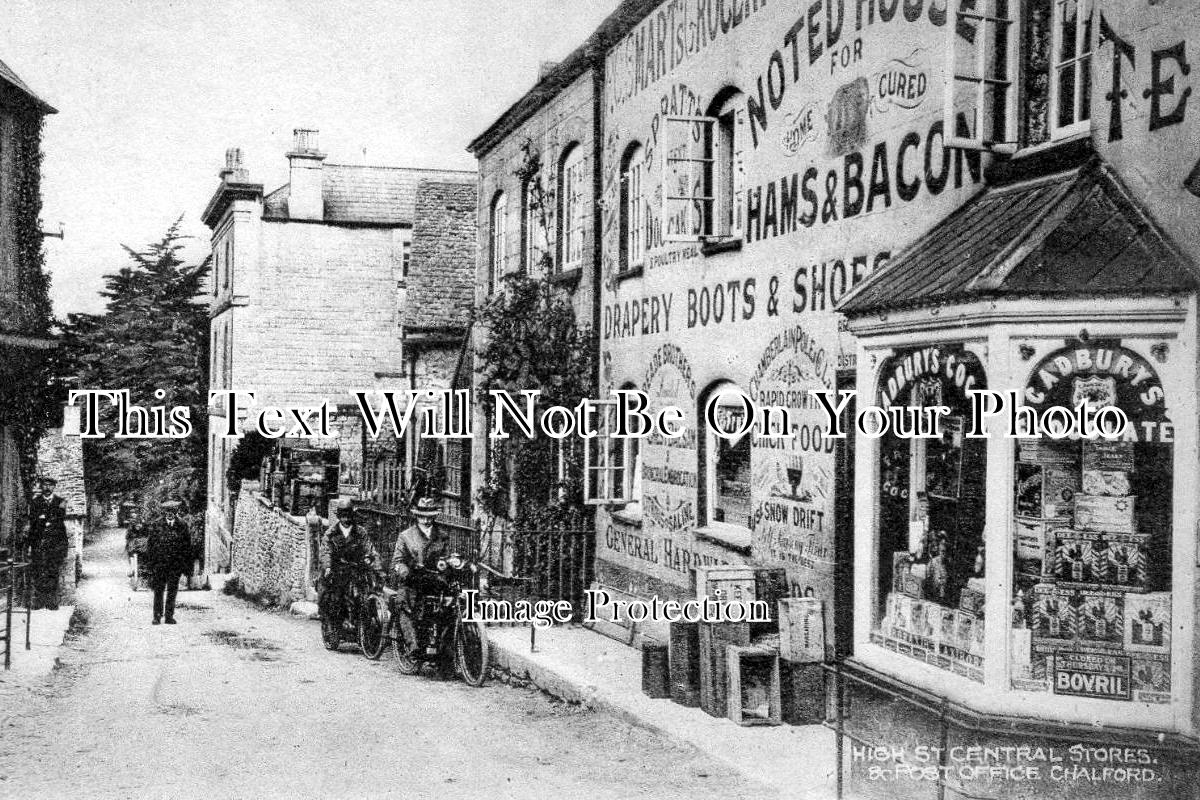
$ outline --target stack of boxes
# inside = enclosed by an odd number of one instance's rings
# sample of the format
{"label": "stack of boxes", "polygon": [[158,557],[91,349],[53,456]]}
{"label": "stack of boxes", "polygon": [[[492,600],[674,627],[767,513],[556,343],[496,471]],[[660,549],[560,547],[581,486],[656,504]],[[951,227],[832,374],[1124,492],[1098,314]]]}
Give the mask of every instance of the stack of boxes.
{"label": "stack of boxes", "polygon": [[1017,564],[1012,615],[1012,687],[1030,691],[1157,703],[1169,701],[1170,684],[1169,665],[1170,593],[1148,591],[1148,533],[1139,532],[1136,522],[1134,444],[1126,441],[1088,440],[1048,445],[1021,441],[1017,489],[1016,552]]}

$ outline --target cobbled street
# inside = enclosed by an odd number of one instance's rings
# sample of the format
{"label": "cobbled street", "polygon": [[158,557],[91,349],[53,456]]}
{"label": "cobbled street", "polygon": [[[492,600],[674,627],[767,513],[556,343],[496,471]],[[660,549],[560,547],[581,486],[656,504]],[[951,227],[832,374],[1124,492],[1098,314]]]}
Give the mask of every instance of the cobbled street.
{"label": "cobbled street", "polygon": [[316,623],[258,609],[239,599],[208,591],[180,592],[176,626],[150,626],[150,593],[129,590],[121,531],[109,530],[89,551],[79,601],[81,620],[62,648],[61,667],[31,689],[6,688],[0,698],[0,797],[349,797],[630,798],[764,797],[737,775],[690,750],[604,714],[565,705],[532,690],[490,682],[481,689],[424,675],[408,678],[397,673],[388,657],[371,663],[347,645],[337,654],[322,649]]}

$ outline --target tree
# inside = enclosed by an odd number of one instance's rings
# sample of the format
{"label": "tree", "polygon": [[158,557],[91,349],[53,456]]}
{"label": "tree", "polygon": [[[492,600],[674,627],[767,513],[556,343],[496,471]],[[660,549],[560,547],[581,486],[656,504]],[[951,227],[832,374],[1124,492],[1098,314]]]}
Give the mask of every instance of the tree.
{"label": "tree", "polygon": [[177,220],[159,241],[140,251],[125,247],[132,263],[105,277],[106,311],[98,315],[72,315],[64,327],[64,346],[80,388],[128,390],[130,404],[149,409],[153,407],[187,407],[192,431],[183,438],[113,438],[117,426],[116,409],[102,400],[101,423],[106,438],[85,440],[85,469],[90,488],[104,501],[136,495],[153,507],[169,497],[179,499],[193,512],[203,509],[207,436],[208,354],[208,313],[200,294],[210,267],[207,259],[198,266],[188,266],[179,256],[183,240]]}

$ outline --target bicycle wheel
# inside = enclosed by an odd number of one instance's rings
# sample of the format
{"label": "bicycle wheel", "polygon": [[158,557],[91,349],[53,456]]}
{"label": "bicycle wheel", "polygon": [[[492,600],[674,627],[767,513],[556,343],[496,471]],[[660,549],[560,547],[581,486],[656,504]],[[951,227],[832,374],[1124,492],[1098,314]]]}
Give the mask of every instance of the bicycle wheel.
{"label": "bicycle wheel", "polygon": [[416,632],[411,620],[404,611],[396,611],[392,617],[392,650],[397,669],[401,674],[414,675],[420,670],[421,661],[417,657]]}
{"label": "bicycle wheel", "polygon": [[370,660],[378,660],[382,655],[386,646],[385,625],[385,612],[381,607],[379,597],[371,596],[365,599],[358,624],[358,638],[363,655]]}
{"label": "bicycle wheel", "polygon": [[470,686],[479,687],[485,682],[488,670],[489,648],[485,627],[479,622],[460,622],[456,632],[456,658],[458,669],[464,680]]}

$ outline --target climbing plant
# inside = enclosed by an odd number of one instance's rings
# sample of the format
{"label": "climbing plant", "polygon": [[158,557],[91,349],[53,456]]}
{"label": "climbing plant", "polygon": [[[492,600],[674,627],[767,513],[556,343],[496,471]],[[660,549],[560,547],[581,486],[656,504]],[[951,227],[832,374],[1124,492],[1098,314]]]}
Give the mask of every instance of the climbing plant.
{"label": "climbing plant", "polygon": [[[591,326],[579,324],[568,293],[554,282],[552,250],[548,234],[538,262],[528,270],[502,275],[497,292],[477,310],[476,325],[481,341],[476,351],[481,396],[488,398],[491,390],[504,390],[519,399],[521,390],[539,390],[538,409],[554,405],[573,406],[590,395],[594,380],[596,343]],[[526,529],[577,527],[583,523],[582,452],[575,437],[557,441],[536,430],[533,439],[519,434],[506,440],[491,440],[491,466],[477,495],[484,513]],[[522,150],[524,156],[514,175],[528,188],[526,203],[540,217],[542,231],[548,232],[551,198],[541,179],[541,157],[528,140]]]}

